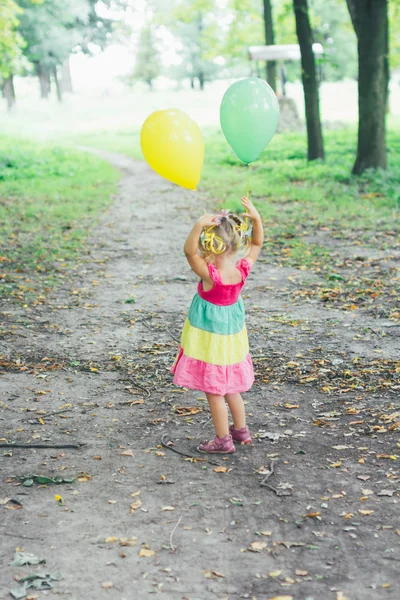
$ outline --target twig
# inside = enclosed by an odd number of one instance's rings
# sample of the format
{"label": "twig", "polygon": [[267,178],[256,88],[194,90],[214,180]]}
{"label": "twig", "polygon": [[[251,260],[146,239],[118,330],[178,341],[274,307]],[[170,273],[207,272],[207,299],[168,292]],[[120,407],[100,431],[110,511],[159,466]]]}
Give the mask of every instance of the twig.
{"label": "twig", "polygon": [[[164,442],[164,438],[169,434],[164,434],[161,439],[161,445],[165,448],[170,450],[180,455],[191,459],[196,460],[196,457],[192,455],[182,452],[176,449]],[[207,460],[208,463],[214,466],[220,466],[219,464],[210,460]]]}
{"label": "twig", "polygon": [[149,398],[151,394],[151,393],[149,389],[135,382],[131,379],[125,379],[122,381],[128,381],[131,383],[131,387],[139,389],[146,392]]}
{"label": "twig", "polygon": [[12,537],[16,537],[22,539],[32,540],[36,541],[41,540],[41,538],[33,537],[22,535],[15,534],[7,532],[2,531],[1,534],[5,536]]}
{"label": "twig", "polygon": [[80,449],[87,444],[82,443],[76,444],[35,444],[13,443],[0,443],[0,448],[29,448],[58,449],[67,448]]}
{"label": "twig", "polygon": [[180,455],[188,458],[195,459],[195,457],[186,453],[180,451],[170,446],[166,443],[165,444],[164,439],[167,435],[168,434],[164,434],[161,439],[161,445],[165,448],[170,450]]}
{"label": "twig", "polygon": [[175,551],[175,547],[173,545],[172,541],[175,530],[176,530],[180,523],[182,518],[182,515],[181,515],[175,526],[172,531],[170,537],[170,548],[174,551]]}
{"label": "twig", "polygon": [[174,336],[170,330],[168,329],[164,330],[170,335],[172,339],[178,343],[180,343],[180,340]]}
{"label": "twig", "polygon": [[[41,417],[43,420],[55,415],[59,414],[73,410],[73,408],[66,408],[54,412],[42,415],[33,413],[32,416],[39,420]],[[23,419],[20,419],[20,421],[22,421],[26,419],[26,415]]]}
{"label": "twig", "polygon": [[[266,484],[267,480],[274,474],[274,460],[273,462],[272,460],[270,465],[269,470],[264,478],[261,482],[260,485],[263,486],[270,487],[270,486]],[[276,491],[275,489],[274,491]]]}

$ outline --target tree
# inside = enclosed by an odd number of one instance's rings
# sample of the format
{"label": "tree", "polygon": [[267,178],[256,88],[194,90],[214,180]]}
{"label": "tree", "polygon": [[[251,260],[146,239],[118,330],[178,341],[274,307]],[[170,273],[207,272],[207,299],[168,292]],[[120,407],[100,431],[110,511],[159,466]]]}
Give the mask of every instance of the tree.
{"label": "tree", "polygon": [[359,174],[369,168],[386,168],[385,118],[387,105],[389,74],[389,65],[388,61],[389,43],[388,4],[387,0],[346,0],[358,42],[358,101],[359,117],[357,155],[353,170],[353,174]]}
{"label": "tree", "polygon": [[13,75],[22,67],[22,53],[24,42],[22,37],[17,30],[18,24],[18,17],[22,11],[13,0],[3,0],[0,6],[0,77],[2,81],[2,88],[3,94],[7,102],[7,106],[9,110],[13,108],[16,102]]}
{"label": "tree", "polygon": [[293,0],[293,5],[296,23],[296,31],[301,53],[302,78],[304,94],[306,115],[308,146],[308,160],[324,159],[324,152],[322,132],[320,117],[318,84],[316,75],[315,60],[312,47],[312,32],[309,19],[307,0]]}
{"label": "tree", "polygon": [[166,4],[163,0],[153,0],[160,24],[164,26],[172,33],[179,45],[177,52],[181,55],[183,68],[179,70],[181,74],[189,78],[193,88],[195,80],[198,81],[200,89],[204,89],[205,83],[213,78],[218,70],[218,66],[214,61],[217,56],[221,47],[221,33],[219,28],[218,17],[221,13],[219,6],[219,0],[172,0]]}
{"label": "tree", "polygon": [[[263,0],[264,13],[264,21],[265,41],[266,45],[275,45],[274,25],[273,27],[272,7],[271,0]],[[267,61],[266,66],[266,72],[267,80],[272,89],[276,91],[276,61]]]}
{"label": "tree", "polygon": [[78,31],[72,27],[74,22],[89,12],[89,7],[86,0],[72,0],[68,2],[61,0],[47,0],[41,4],[33,3],[29,0],[17,0],[23,11],[20,18],[19,30],[26,43],[24,52],[29,62],[33,64],[40,83],[41,96],[46,99],[49,95],[51,77],[53,77],[56,87],[58,99],[61,100],[61,88],[59,82],[57,69],[67,58],[73,47],[77,45],[79,38]]}
{"label": "tree", "polygon": [[152,89],[153,81],[160,73],[159,54],[155,44],[153,32],[150,25],[146,25],[142,29],[140,34],[138,47],[136,55],[136,63],[133,75],[129,80],[143,80],[148,84],[150,89]]}

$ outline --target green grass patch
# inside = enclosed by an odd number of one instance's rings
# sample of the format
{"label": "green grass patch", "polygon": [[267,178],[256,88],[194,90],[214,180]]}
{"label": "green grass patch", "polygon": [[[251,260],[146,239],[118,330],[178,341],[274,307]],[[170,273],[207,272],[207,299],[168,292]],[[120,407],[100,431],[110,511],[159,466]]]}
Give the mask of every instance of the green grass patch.
{"label": "green grass patch", "polygon": [[56,284],[61,276],[77,259],[91,227],[100,211],[108,205],[120,174],[113,167],[99,158],[70,148],[2,138],[0,154],[0,215],[1,275],[0,294],[14,296],[23,301],[28,302]]}
{"label": "green grass patch", "polygon": [[[306,161],[306,133],[287,133],[276,135],[258,160],[249,168],[239,161],[227,143],[221,131],[213,129],[204,132],[206,150],[205,163],[199,189],[206,192],[216,207],[227,207],[234,211],[241,212],[240,197],[246,193],[250,176],[250,196],[260,211],[266,225],[266,251],[289,265],[311,267],[329,264],[331,253],[329,249],[306,239],[322,228],[328,230],[331,237],[369,245],[372,233],[381,233],[380,247],[385,248],[385,232],[399,229],[400,203],[400,133],[391,130],[387,135],[388,153],[388,171],[369,171],[360,177],[351,176],[351,170],[355,159],[357,136],[355,129],[326,131],[324,135],[325,143],[326,161]],[[82,135],[78,143],[128,155],[137,159],[142,158],[138,130]]]}

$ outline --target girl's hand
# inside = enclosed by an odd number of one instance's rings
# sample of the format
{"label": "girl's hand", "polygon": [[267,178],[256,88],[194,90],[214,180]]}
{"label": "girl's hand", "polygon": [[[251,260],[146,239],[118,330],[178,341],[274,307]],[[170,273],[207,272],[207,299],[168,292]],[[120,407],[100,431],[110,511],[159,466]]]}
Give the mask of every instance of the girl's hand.
{"label": "girl's hand", "polygon": [[205,214],[199,218],[197,222],[202,228],[207,227],[211,227],[209,226],[215,225],[214,218],[215,220],[216,215],[212,214]]}
{"label": "girl's hand", "polygon": [[242,197],[241,201],[244,208],[246,212],[245,211],[244,215],[252,220],[256,220],[261,218],[257,210],[254,206],[252,202],[246,197]]}

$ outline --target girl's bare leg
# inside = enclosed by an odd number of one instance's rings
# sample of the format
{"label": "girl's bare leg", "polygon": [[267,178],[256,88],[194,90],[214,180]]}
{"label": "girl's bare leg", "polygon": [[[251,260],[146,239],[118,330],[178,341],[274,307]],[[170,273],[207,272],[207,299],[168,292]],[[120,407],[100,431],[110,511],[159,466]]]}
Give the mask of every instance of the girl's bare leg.
{"label": "girl's bare leg", "polygon": [[233,394],[228,394],[224,396],[229,406],[230,411],[232,415],[234,427],[237,430],[244,428],[246,425],[245,408],[244,403],[242,397],[240,393]]}
{"label": "girl's bare leg", "polygon": [[222,438],[229,434],[228,415],[227,407],[224,398],[225,397],[207,393],[206,395],[210,408],[212,418],[216,433],[219,438]]}

